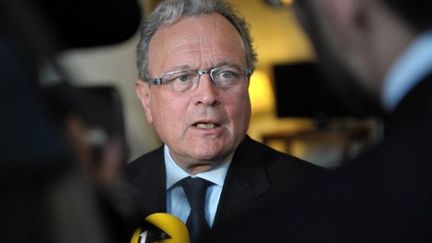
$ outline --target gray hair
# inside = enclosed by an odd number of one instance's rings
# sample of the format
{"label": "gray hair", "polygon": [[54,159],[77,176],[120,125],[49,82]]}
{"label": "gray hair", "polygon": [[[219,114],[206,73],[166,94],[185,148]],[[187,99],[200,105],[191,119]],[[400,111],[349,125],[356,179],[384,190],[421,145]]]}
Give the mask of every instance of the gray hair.
{"label": "gray hair", "polygon": [[143,80],[150,80],[148,66],[148,54],[149,44],[151,39],[155,33],[161,26],[174,23],[183,16],[209,15],[215,13],[222,15],[237,29],[243,41],[246,51],[246,56],[247,66],[252,71],[254,70],[256,61],[256,54],[252,46],[252,40],[250,36],[248,24],[236,12],[226,1],[222,0],[162,0],[152,13],[142,24],[140,28],[140,40],[137,46],[137,65],[139,78]]}

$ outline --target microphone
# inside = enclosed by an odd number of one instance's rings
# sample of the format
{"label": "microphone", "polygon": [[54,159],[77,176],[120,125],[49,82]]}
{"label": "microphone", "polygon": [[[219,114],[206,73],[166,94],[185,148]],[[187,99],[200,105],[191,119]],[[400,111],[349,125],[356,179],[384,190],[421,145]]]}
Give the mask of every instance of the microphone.
{"label": "microphone", "polygon": [[145,218],[145,222],[143,226],[136,229],[131,238],[130,243],[151,243],[155,242],[166,243],[190,243],[188,231],[186,226],[181,220],[174,216],[170,214],[164,213],[153,213]]}

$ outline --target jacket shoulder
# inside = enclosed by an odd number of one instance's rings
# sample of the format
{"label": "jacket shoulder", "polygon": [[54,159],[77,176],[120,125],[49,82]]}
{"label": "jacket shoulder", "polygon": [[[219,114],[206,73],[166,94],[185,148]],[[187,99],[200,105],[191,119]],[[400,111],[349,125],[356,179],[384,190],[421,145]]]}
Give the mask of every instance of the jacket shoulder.
{"label": "jacket shoulder", "polygon": [[139,172],[143,170],[152,171],[152,167],[156,166],[158,164],[162,163],[163,159],[163,147],[159,147],[161,148],[156,149],[145,154],[133,160],[126,165],[126,171],[125,169],[126,177],[130,179],[135,177]]}
{"label": "jacket shoulder", "polygon": [[267,145],[252,139],[248,137],[245,140],[243,148],[240,148],[239,152],[241,149],[243,153],[247,153],[256,158],[259,159],[259,162],[264,163],[266,167],[277,166],[281,166],[294,168],[298,168],[298,169],[302,168],[312,170],[320,171],[324,172],[326,169],[308,162],[289,154],[275,150]]}
{"label": "jacket shoulder", "polygon": [[290,187],[297,184],[301,181],[305,181],[314,180],[319,177],[328,175],[330,171],[324,168],[283,152],[280,152],[264,144],[249,138],[247,138],[243,147],[239,150],[243,155],[241,159],[246,160],[250,163],[254,163],[264,168],[270,180],[274,186]]}

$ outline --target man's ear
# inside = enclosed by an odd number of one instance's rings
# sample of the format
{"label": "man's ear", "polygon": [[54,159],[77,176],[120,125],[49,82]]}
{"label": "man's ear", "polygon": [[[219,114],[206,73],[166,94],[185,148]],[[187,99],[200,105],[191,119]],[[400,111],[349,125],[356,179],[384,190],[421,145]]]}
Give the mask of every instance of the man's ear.
{"label": "man's ear", "polygon": [[150,105],[151,103],[151,92],[149,83],[140,79],[138,80],[137,80],[135,84],[136,92],[137,95],[145,112],[146,118],[149,123],[152,124],[153,120],[153,118]]}

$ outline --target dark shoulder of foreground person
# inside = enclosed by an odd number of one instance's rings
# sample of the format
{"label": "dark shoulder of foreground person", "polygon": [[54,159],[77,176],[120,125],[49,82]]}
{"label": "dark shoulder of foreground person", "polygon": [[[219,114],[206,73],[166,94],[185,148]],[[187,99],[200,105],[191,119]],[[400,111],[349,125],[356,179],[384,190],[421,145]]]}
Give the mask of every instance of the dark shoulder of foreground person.
{"label": "dark shoulder of foreground person", "polygon": [[245,158],[249,160],[248,164],[257,163],[262,163],[267,172],[274,182],[275,186],[282,182],[289,183],[285,187],[289,185],[296,186],[297,183],[290,183],[288,182],[293,182],[301,180],[304,181],[313,181],[330,173],[328,169],[324,168],[288,154],[280,152],[262,143],[256,141],[247,136],[243,142],[240,145],[236,152],[238,154],[246,154]]}

